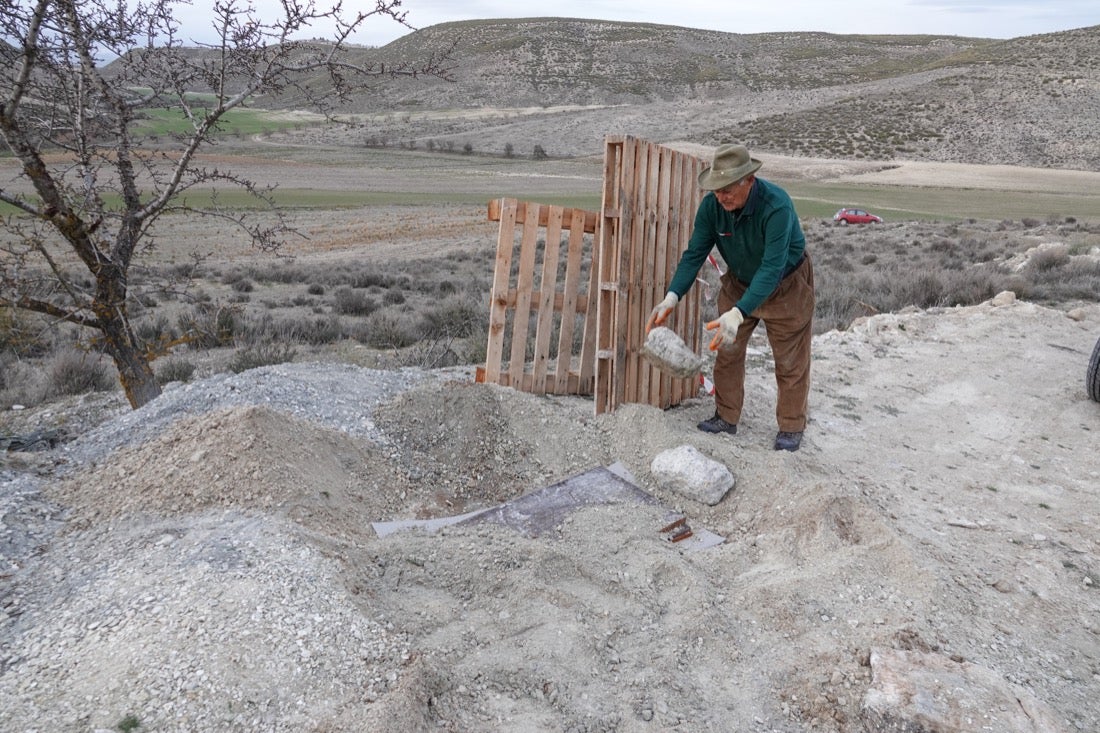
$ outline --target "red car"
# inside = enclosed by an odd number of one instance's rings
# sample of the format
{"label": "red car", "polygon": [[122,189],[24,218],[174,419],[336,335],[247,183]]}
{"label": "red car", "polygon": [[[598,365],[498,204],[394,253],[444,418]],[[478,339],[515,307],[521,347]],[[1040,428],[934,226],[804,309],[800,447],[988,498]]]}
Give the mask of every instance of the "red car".
{"label": "red car", "polygon": [[875,223],[882,223],[883,219],[880,217],[864,210],[853,208],[843,208],[835,213],[833,218],[834,222],[841,225]]}

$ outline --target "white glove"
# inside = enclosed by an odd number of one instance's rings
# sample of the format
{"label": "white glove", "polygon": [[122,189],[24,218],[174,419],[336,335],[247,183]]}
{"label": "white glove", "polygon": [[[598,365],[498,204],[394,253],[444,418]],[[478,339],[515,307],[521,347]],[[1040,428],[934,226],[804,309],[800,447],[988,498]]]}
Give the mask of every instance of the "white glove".
{"label": "white glove", "polygon": [[669,291],[661,302],[652,311],[646,326],[646,334],[654,327],[662,325],[679,302],[679,297],[674,293]]}
{"label": "white glove", "polygon": [[721,347],[728,347],[735,344],[739,327],[744,320],[744,316],[736,306],[719,316],[716,320],[709,322],[704,326],[708,330],[717,330],[709,345],[710,350],[714,351]]}

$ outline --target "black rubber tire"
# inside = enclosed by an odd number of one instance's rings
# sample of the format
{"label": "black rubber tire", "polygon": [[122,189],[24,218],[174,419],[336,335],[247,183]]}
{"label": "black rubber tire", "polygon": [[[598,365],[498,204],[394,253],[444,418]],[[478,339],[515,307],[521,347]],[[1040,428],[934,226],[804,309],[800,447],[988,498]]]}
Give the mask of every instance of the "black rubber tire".
{"label": "black rubber tire", "polygon": [[1089,396],[1093,401],[1100,402],[1100,339],[1098,339],[1091,356],[1086,374],[1086,388]]}

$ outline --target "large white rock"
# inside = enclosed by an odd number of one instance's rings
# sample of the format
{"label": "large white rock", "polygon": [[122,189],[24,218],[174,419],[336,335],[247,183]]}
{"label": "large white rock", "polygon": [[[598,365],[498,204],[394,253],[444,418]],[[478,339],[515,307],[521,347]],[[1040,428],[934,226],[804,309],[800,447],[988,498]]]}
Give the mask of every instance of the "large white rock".
{"label": "large white rock", "polygon": [[693,446],[685,445],[661,452],[651,462],[651,474],[662,488],[673,491],[693,500],[712,506],[718,503],[735,484],[735,478],[725,465],[704,455]]}

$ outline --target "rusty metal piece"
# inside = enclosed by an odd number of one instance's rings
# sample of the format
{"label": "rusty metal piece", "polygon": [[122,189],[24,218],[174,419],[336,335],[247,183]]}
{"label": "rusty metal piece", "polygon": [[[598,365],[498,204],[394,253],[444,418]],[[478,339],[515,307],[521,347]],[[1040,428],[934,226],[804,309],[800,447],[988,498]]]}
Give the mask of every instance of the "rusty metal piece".
{"label": "rusty metal piece", "polygon": [[669,540],[674,543],[681,541],[690,537],[694,534],[689,527],[685,525],[669,537]]}

